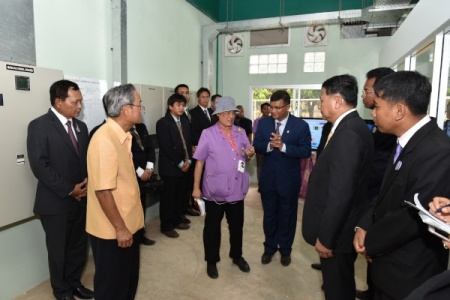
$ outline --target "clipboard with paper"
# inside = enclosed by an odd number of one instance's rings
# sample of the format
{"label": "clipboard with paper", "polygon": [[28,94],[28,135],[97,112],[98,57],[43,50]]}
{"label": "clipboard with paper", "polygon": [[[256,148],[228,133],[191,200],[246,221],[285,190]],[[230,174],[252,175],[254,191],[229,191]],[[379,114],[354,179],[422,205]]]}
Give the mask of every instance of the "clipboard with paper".
{"label": "clipboard with paper", "polygon": [[450,239],[436,231],[436,229],[440,231],[444,232],[450,235],[450,224],[448,224],[439,219],[434,216],[427,210],[423,207],[419,200],[419,195],[417,192],[414,196],[414,203],[404,200],[406,204],[418,210],[418,213],[423,222],[428,225],[428,231],[433,234],[444,240],[450,242]]}

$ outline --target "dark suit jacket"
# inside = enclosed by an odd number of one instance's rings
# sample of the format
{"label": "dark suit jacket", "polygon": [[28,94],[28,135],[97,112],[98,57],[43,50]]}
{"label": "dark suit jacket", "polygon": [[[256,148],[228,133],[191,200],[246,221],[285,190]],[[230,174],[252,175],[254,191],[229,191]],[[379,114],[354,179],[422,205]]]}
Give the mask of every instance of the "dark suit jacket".
{"label": "dark suit jacket", "polygon": [[367,197],[369,168],[372,162],[374,151],[373,138],[364,121],[359,116],[355,110],[343,118],[335,130],[333,135],[319,157],[310,175],[309,184],[303,212],[302,229],[304,240],[311,245],[315,245],[317,237],[325,247],[336,253],[354,253],[352,242],[356,223],[368,201]]}
{"label": "dark suit jacket", "polygon": [[423,284],[415,289],[405,300],[424,300],[422,299],[431,300],[437,300],[450,299],[450,271],[446,271],[433,277],[428,280]]}
{"label": "dark suit jacket", "polygon": [[[180,177],[187,173],[182,172],[178,165],[185,158],[185,154],[180,133],[175,121],[170,113],[168,113],[156,123],[156,130],[159,147],[159,172],[161,176]],[[192,159],[192,147],[190,126],[187,118],[180,117],[183,134],[186,144],[189,158]]]}
{"label": "dark suit jacket", "polygon": [[317,148],[317,155],[316,159],[318,159],[325,146],[328,136],[332,128],[332,125],[334,125],[330,122],[326,122],[328,123],[325,123],[322,129],[321,138],[319,144]]}
{"label": "dark suit jacket", "polygon": [[311,153],[311,136],[309,128],[306,122],[290,114],[282,135],[282,140],[286,147],[286,154],[277,149],[267,152],[267,148],[271,138],[271,134],[275,132],[275,120],[271,117],[264,118],[259,121],[253,144],[257,153],[264,154],[264,162],[261,171],[259,188],[261,192],[277,191],[281,195],[285,197],[293,196],[298,197],[301,182],[300,179],[300,159],[309,157]]}
{"label": "dark suit jacket", "polygon": [[245,130],[247,136],[251,136],[252,132],[252,122],[250,119],[243,117],[245,118],[236,118],[236,123],[235,125],[239,126]]}
{"label": "dark suit jacket", "polygon": [[397,137],[393,135],[389,134],[381,133],[375,125],[372,130],[372,135],[374,139],[375,151],[373,162],[371,166],[371,170],[369,174],[369,202],[376,196],[377,196],[381,187],[382,180],[390,157],[392,152],[396,146]]}
{"label": "dark suit jacket", "polygon": [[[212,125],[213,125],[212,119],[211,117],[211,122],[205,114],[203,108],[198,105],[194,108],[195,109],[190,110],[191,120],[192,143],[192,144],[197,147],[202,131]],[[210,108],[208,108],[209,115],[212,117],[213,110]]]}
{"label": "dark suit jacket", "polygon": [[96,126],[90,131],[89,136],[89,143],[95,133],[102,125],[106,123],[106,121],[105,119],[102,123]]}
{"label": "dark suit jacket", "polygon": [[61,214],[72,210],[79,205],[86,205],[86,198],[80,202],[68,195],[76,185],[83,181],[87,176],[87,169],[86,160],[88,141],[88,132],[86,124],[76,119],[72,119],[73,125],[78,141],[79,155],[76,153],[68,134],[56,115],[50,109],[48,113],[30,122],[28,127],[27,148],[31,168],[38,181],[34,209],[34,213],[45,215]]}
{"label": "dark suit jacket", "polygon": [[[373,284],[392,297],[402,299],[427,279],[445,270],[447,266],[448,251],[443,248],[440,239],[430,234],[415,210],[406,206],[402,201],[406,200],[412,202],[415,193],[419,193],[419,198],[426,209],[434,196],[450,197],[450,140],[434,122],[430,121],[413,135],[401,153],[398,159],[402,166],[389,164],[386,171],[378,198],[372,204],[357,225],[367,231],[365,245],[367,254],[373,258],[371,270]],[[390,161],[394,160],[391,154]]]}
{"label": "dark suit jacket", "polygon": [[[146,168],[147,162],[155,162],[155,151],[152,144],[146,127],[144,123],[134,125],[141,140],[144,149],[142,149],[134,137],[134,135],[132,139],[132,146],[131,150],[133,155],[133,161],[135,170],[140,166],[144,171]],[[137,175],[137,179],[140,186],[143,184],[141,180]],[[141,191],[145,191],[142,188]]]}

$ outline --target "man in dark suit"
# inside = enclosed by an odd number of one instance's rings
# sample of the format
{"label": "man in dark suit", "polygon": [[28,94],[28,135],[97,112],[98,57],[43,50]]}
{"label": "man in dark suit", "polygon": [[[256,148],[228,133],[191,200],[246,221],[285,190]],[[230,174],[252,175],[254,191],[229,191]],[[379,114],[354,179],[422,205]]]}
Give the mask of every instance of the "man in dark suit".
{"label": "man in dark suit", "polygon": [[407,207],[403,202],[404,200],[412,202],[415,194],[419,192],[419,199],[425,208],[434,196],[450,197],[450,187],[448,180],[450,173],[450,141],[445,134],[427,114],[427,109],[430,101],[431,85],[426,77],[416,72],[400,71],[384,77],[375,85],[375,109],[371,112],[375,122],[381,132],[393,134],[398,137],[397,145],[390,158],[391,162],[386,170],[378,197],[371,204],[370,208],[358,222],[354,240],[354,245],[357,252],[363,254],[372,262],[371,275],[375,294],[374,299],[403,299],[415,288],[431,277],[445,270],[447,266],[448,252],[443,248],[440,240],[427,232],[427,226],[423,223],[415,210]]}
{"label": "man in dark suit", "polygon": [[237,105],[236,107],[239,111],[235,119],[235,125],[238,126],[239,126],[244,129],[246,134],[248,138],[250,143],[252,142],[252,121],[244,116],[244,109],[242,105]]}
{"label": "man in dark suit", "polygon": [[[190,119],[191,119],[189,107],[188,107],[190,99],[190,93],[189,86],[186,84],[179,84],[175,87],[174,92],[175,94],[179,94],[184,96],[186,100],[186,103],[183,115],[182,116],[182,117],[187,119],[190,123]],[[167,109],[167,114],[169,111],[169,109]]]}
{"label": "man in dark suit", "polygon": [[75,299],[73,295],[83,299],[91,299],[94,295],[92,291],[84,287],[80,280],[87,260],[87,235],[85,231],[86,213],[86,197],[87,171],[86,160],[88,140],[88,132],[86,124],[76,119],[82,108],[82,95],[77,84],[67,80],[61,80],[54,83],[50,88],[50,101],[52,106],[48,113],[30,122],[28,129],[27,148],[31,168],[38,181],[34,208],[34,212],[40,215],[41,222],[46,235],[46,241],[51,284],[54,296],[58,299]]}
{"label": "man in dark suit", "polygon": [[[151,143],[147,129],[144,123],[140,123],[130,128],[130,132],[133,137],[132,140],[132,146],[131,151],[133,155],[133,161],[140,190],[140,197],[144,214],[144,220],[145,220],[147,192],[145,185],[151,178],[153,172],[155,159],[155,151]],[[154,245],[155,241],[147,238],[145,235],[145,227],[141,231],[141,238],[140,243],[144,245]]]}
{"label": "man in dark suit", "polygon": [[[369,202],[378,195],[381,185],[383,176],[387,167],[389,158],[396,144],[397,139],[395,135],[380,132],[375,124],[372,129],[372,135],[374,139],[375,152],[369,175],[369,187],[368,196]],[[382,78],[387,75],[394,73],[392,69],[384,67],[369,70],[366,75],[366,81],[363,88],[362,94],[362,98],[365,108],[372,110],[375,108],[375,100],[374,85]],[[367,280],[368,290],[364,291],[356,290],[356,298],[364,300],[368,300],[373,299],[373,289],[370,277],[370,265],[369,263],[367,273]]]}
{"label": "man in dark suit", "polygon": [[259,188],[264,212],[263,225],[265,237],[264,250],[261,260],[262,264],[270,263],[275,252],[279,251],[281,255],[281,265],[288,266],[291,262],[291,252],[296,229],[298,202],[298,196],[301,182],[300,177],[300,172],[301,159],[309,157],[311,153],[311,136],[309,128],[306,122],[294,116],[289,114],[290,106],[290,96],[286,91],[280,90],[273,93],[270,99],[271,116],[260,120],[254,141],[254,146],[257,153],[264,154],[264,163],[261,171]]}
{"label": "man in dark suit", "polygon": [[195,149],[198,144],[202,131],[207,128],[214,124],[212,117],[213,110],[210,108],[208,108],[208,105],[210,97],[210,91],[206,88],[202,87],[197,91],[198,105],[190,111],[191,115],[191,125],[192,139],[192,143]]}
{"label": "man in dark suit", "polygon": [[192,160],[192,148],[191,135],[189,123],[185,118],[182,118],[186,104],[186,100],[184,96],[179,94],[172,94],[167,101],[169,112],[156,123],[156,130],[159,147],[159,172],[164,182],[164,187],[160,204],[160,229],[162,233],[171,238],[176,238],[180,235],[173,229],[187,230],[191,227],[184,221],[183,210],[183,204],[187,195],[188,173]]}
{"label": "man in dark suit", "polygon": [[354,262],[356,258],[356,254],[352,246],[354,227],[368,201],[367,196],[369,177],[369,169],[372,162],[374,150],[373,138],[365,123],[356,111],[358,88],[356,79],[350,75],[339,75],[326,80],[322,85],[320,100],[320,107],[323,118],[332,123],[333,125],[326,144],[311,173],[304,208],[302,224],[303,237],[308,244],[314,246],[320,257],[323,281],[323,287],[326,299],[336,299],[343,300],[355,298]]}
{"label": "man in dark suit", "polygon": [[[193,206],[192,192],[194,165],[196,165],[192,163],[187,173],[188,179],[186,194],[183,201],[183,214],[191,216],[199,216],[200,214]],[[190,93],[189,88],[187,84],[179,84],[174,88],[174,93],[179,94],[184,96],[186,100],[186,104],[184,109],[184,113],[180,117],[187,120],[190,126],[191,124],[191,113],[189,107],[188,107],[190,99]],[[186,217],[182,216],[184,223],[188,224],[191,222]],[[169,107],[166,114],[170,113]]]}
{"label": "man in dark suit", "polygon": [[[373,162],[371,166],[371,170],[369,174],[369,201],[371,201],[374,197],[378,195],[386,168],[388,164],[388,160],[396,144],[397,139],[395,135],[380,132],[375,124],[372,130],[372,135],[374,139],[375,151]],[[375,102],[374,85],[383,77],[395,72],[389,68],[381,67],[369,71],[366,75],[367,79],[363,88],[362,97],[365,108],[372,110],[375,108]]]}
{"label": "man in dark suit", "polygon": [[[210,107],[213,112],[215,111],[216,107],[216,101],[222,97],[223,96],[219,94],[215,94],[211,96],[210,101]],[[214,124],[218,122],[218,118],[217,114],[215,114],[211,117],[213,125]]]}

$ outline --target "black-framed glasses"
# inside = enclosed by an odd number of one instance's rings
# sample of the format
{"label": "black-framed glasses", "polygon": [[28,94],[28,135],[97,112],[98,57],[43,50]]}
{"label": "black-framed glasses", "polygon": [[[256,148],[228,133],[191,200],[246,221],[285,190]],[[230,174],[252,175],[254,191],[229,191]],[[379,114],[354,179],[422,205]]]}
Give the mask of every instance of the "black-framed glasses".
{"label": "black-framed glasses", "polygon": [[284,106],[278,107],[269,106],[269,109],[272,110],[280,110],[285,107],[289,105],[290,104],[285,104]]}
{"label": "black-framed glasses", "polygon": [[140,109],[141,109],[142,112],[145,112],[145,106],[141,105],[129,104],[126,105],[137,107]]}

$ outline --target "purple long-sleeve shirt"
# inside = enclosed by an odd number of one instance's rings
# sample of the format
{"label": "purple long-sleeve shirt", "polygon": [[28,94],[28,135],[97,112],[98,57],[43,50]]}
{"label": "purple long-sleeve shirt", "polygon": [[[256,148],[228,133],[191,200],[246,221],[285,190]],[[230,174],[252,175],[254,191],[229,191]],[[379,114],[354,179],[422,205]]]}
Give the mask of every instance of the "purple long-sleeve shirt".
{"label": "purple long-sleeve shirt", "polygon": [[205,162],[205,168],[203,174],[202,194],[205,200],[224,202],[233,202],[243,200],[249,189],[249,175],[245,168],[243,172],[238,171],[239,162],[245,162],[246,156],[242,152],[242,148],[249,148],[249,142],[244,130],[236,126],[232,125],[232,133],[234,137],[237,149],[237,154],[231,145],[223,135],[218,124],[205,129],[202,133],[194,155],[195,159]]}

